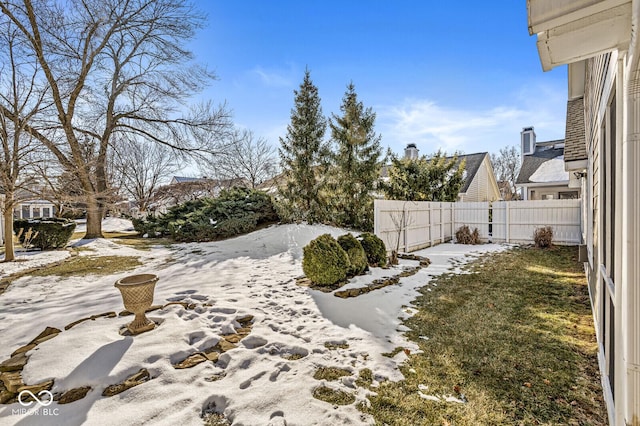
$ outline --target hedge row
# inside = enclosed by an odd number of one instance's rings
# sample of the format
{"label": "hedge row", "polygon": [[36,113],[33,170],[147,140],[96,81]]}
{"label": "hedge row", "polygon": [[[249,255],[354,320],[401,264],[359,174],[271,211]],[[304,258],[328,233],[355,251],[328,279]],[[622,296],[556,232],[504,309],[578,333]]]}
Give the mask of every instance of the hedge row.
{"label": "hedge row", "polygon": [[[303,248],[303,260],[302,265],[304,273],[313,283],[323,286],[331,286],[349,277],[362,274],[367,270],[369,265],[374,266],[384,266],[386,262],[386,249],[383,241],[371,233],[364,233],[358,239],[350,234],[342,235],[336,241],[330,234],[324,234],[313,240]],[[373,262],[367,260],[372,258]]]}
{"label": "hedge row", "polygon": [[67,245],[76,228],[76,224],[73,220],[61,218],[47,218],[45,219],[14,219],[13,226],[14,231],[17,236],[20,243],[27,248],[38,248],[44,250],[63,248]]}
{"label": "hedge row", "polygon": [[235,188],[227,190],[222,190],[218,198],[202,198],[186,202],[173,207],[165,214],[159,217],[149,216],[143,219],[133,219],[134,228],[139,234],[151,237],[168,237],[181,242],[198,242],[216,240],[250,232],[260,225],[266,223],[272,223],[278,220],[278,216],[275,210],[270,196],[264,192],[245,188]]}

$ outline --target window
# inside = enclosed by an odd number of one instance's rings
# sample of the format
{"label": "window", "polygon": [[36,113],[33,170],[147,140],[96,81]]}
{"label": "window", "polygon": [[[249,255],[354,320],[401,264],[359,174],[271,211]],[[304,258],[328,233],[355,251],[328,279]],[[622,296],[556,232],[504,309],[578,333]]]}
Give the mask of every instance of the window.
{"label": "window", "polygon": [[559,192],[559,199],[577,199],[578,197],[578,191],[569,191],[565,192]]}
{"label": "window", "polygon": [[30,215],[30,209],[28,205],[23,205],[22,208],[22,217],[23,219],[27,219],[31,218]]}
{"label": "window", "polygon": [[42,212],[42,217],[49,218],[47,217],[51,217],[50,207],[43,207]]}
{"label": "window", "polygon": [[40,218],[41,216],[40,211],[40,207],[34,207],[32,208],[33,218]]}

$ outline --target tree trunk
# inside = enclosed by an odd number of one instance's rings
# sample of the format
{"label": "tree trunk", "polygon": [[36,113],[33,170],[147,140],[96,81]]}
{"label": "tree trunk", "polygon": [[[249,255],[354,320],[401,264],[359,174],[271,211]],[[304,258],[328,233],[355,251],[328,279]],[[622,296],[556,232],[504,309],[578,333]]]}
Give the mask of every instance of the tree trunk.
{"label": "tree trunk", "polygon": [[86,219],[86,233],[84,237],[86,239],[103,238],[101,223],[104,210],[104,206],[101,206],[95,194],[88,194],[86,197],[87,210]]}
{"label": "tree trunk", "polygon": [[13,198],[12,194],[5,194],[4,209],[3,213],[4,225],[4,240],[5,254],[4,261],[7,262],[14,261],[15,257],[13,239]]}

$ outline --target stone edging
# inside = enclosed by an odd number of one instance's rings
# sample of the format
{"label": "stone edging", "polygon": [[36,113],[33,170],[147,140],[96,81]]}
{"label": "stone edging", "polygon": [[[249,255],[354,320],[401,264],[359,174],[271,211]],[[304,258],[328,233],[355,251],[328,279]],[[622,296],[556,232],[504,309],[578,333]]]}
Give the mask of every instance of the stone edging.
{"label": "stone edging", "polygon": [[[44,331],[27,344],[15,350],[8,359],[0,363],[0,404],[10,404],[16,402],[19,393],[27,390],[35,394],[44,390],[49,391],[53,388],[54,379],[33,385],[26,385],[22,379],[22,372],[29,359],[27,352],[34,349],[41,343],[55,337],[63,331],[53,327],[46,327]],[[246,315],[235,319],[242,326],[233,334],[222,335],[215,345],[200,352],[192,353],[183,360],[173,365],[174,368],[179,369],[191,368],[205,361],[217,362],[219,355],[229,350],[236,348],[239,341],[250,334],[254,319],[253,315]],[[142,368],[134,374],[128,377],[122,382],[110,385],[105,388],[102,395],[108,397],[116,395],[145,382],[154,379],[146,369]],[[54,394],[54,400],[61,404],[70,403],[85,397],[92,388],[88,385],[68,390],[60,394]],[[134,315],[126,310],[119,313],[109,312],[90,316],[73,322],[64,327],[66,331],[83,322],[100,318],[113,318]],[[163,305],[155,305],[146,310],[147,313],[174,305],[182,305],[185,309],[192,310],[198,306],[194,303],[178,302],[170,302]],[[29,401],[30,397],[23,397],[22,401]],[[211,306],[209,303],[202,306]]]}

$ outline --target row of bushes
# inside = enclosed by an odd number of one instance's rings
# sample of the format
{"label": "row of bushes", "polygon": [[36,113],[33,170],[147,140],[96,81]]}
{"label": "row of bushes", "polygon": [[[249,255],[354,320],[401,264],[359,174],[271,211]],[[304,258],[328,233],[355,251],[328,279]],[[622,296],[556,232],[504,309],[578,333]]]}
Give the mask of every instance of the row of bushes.
{"label": "row of bushes", "polygon": [[70,219],[58,218],[48,218],[44,219],[14,219],[13,226],[14,231],[21,245],[26,248],[37,248],[44,250],[63,248],[67,245],[76,228],[76,222]]}
{"label": "row of bushes", "polygon": [[[479,230],[476,227],[472,232],[467,225],[462,225],[455,233],[457,243],[464,244],[471,244],[473,245],[480,244]],[[539,248],[546,248],[552,246],[553,230],[551,226],[545,226],[545,227],[535,229],[533,237],[535,246]]]}
{"label": "row of bushes", "polygon": [[340,236],[336,241],[330,234],[324,234],[313,240],[303,248],[303,260],[302,265],[304,273],[313,283],[323,286],[330,286],[346,279],[346,278],[362,274],[371,266],[386,266],[387,257],[386,248],[383,241],[373,234],[369,233],[363,233],[357,238],[350,234]]}
{"label": "row of bushes", "polygon": [[181,242],[195,242],[210,241],[235,236],[253,231],[261,224],[277,222],[278,217],[270,196],[264,192],[245,188],[235,188],[227,190],[222,190],[218,198],[202,198],[186,202],[173,207],[165,214],[159,217],[149,216],[143,219],[133,219],[134,228],[139,234],[151,237],[168,237]]}

